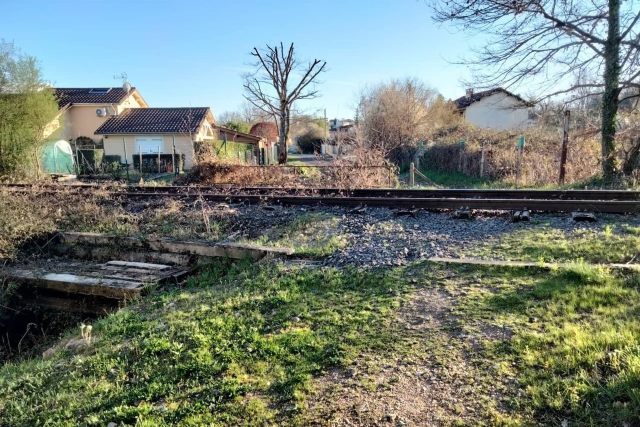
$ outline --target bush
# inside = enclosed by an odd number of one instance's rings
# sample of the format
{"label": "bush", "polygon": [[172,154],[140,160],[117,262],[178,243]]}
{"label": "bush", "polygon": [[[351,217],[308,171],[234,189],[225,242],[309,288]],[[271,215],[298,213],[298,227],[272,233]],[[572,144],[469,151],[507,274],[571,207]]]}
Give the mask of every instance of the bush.
{"label": "bush", "polygon": [[[534,127],[521,131],[501,131],[476,128],[466,123],[451,128],[442,130],[427,147],[420,161],[420,167],[447,172],[458,172],[473,177],[481,177],[482,148],[484,145],[485,159],[482,177],[494,180],[499,180],[515,184],[517,160],[516,141],[519,136],[524,136],[526,141],[523,154],[519,184],[527,186],[556,184],[558,179],[561,140],[562,136],[560,132]],[[566,166],[566,183],[573,183],[587,180],[598,171],[599,143],[595,135],[570,142]]]}
{"label": "bush", "polygon": [[323,141],[322,135],[319,135],[317,131],[313,130],[309,130],[297,138],[297,144],[303,154],[312,154],[316,152],[320,152]]}

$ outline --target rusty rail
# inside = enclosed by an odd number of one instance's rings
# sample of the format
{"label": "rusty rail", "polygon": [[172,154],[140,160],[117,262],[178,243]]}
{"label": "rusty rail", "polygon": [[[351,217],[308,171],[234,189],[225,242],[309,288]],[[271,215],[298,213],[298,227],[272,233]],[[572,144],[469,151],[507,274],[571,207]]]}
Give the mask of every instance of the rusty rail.
{"label": "rusty rail", "polygon": [[[79,191],[101,188],[111,192],[116,197],[139,199],[163,197],[190,200],[202,199],[214,202],[234,202],[295,205],[357,206],[386,207],[390,208],[439,210],[444,209],[456,209],[464,207],[482,210],[515,210],[528,209],[532,211],[557,212],[567,212],[581,210],[602,213],[640,213],[640,193],[634,191],[608,190],[482,190],[413,190],[379,189],[346,190],[334,189],[285,189],[251,187],[244,188],[194,187],[115,187],[83,186],[68,186]],[[57,194],[62,186],[41,188],[40,193]],[[24,187],[13,187],[17,191],[31,191]]]}

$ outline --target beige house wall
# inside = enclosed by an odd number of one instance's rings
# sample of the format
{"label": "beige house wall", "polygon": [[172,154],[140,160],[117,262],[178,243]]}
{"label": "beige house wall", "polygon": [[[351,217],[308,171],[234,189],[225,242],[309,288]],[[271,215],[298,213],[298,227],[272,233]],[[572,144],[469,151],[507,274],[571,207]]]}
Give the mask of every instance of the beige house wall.
{"label": "beige house wall", "polygon": [[125,144],[128,164],[132,165],[134,155],[140,153],[136,142],[136,138],[162,138],[163,142],[160,147],[162,154],[169,154],[173,153],[173,141],[175,137],[175,148],[177,154],[184,154],[185,158],[185,169],[191,169],[195,163],[194,145],[189,135],[165,135],[152,134],[146,135],[142,134],[138,135],[108,135],[103,138],[105,155],[119,155],[124,163],[125,161]]}
{"label": "beige house wall", "polygon": [[75,104],[63,112],[61,117],[63,124],[62,139],[69,140],[84,136],[91,138],[97,143],[102,140],[102,135],[94,135],[95,130],[99,128],[110,116],[101,117],[97,116],[96,111],[99,108],[106,108],[111,111],[115,110],[117,114],[128,108],[136,108],[147,107],[143,100],[138,96],[136,92],[133,92],[118,104]]}

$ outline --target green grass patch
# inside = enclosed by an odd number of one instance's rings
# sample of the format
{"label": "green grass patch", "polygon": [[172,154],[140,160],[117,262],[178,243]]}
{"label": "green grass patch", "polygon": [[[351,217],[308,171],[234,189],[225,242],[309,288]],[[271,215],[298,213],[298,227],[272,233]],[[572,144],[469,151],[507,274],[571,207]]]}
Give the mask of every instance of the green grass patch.
{"label": "green grass patch", "polygon": [[303,177],[314,179],[322,177],[321,169],[311,166],[307,163],[297,160],[292,160],[287,162],[287,166],[298,166],[293,169]]}
{"label": "green grass patch", "polygon": [[495,364],[496,375],[514,378],[523,390],[521,395],[512,391],[510,398],[513,412],[531,420],[547,425],[560,425],[564,419],[572,425],[639,425],[640,419],[640,276],[617,277],[605,269],[576,262],[568,268],[551,272],[534,269],[508,268],[459,268],[455,279],[446,284],[449,291],[460,298],[456,311],[466,328],[472,330],[480,323],[499,331],[508,330],[512,335],[511,339],[483,340],[482,355]]}
{"label": "green grass patch", "polygon": [[395,339],[388,325],[407,288],[400,270],[381,272],[327,269],[287,269],[281,265],[264,263],[259,265],[215,263],[182,289],[159,292],[93,324],[94,342],[86,349],[75,352],[60,348],[51,360],[33,360],[7,364],[0,368],[0,424],[15,426],[54,425],[105,425],[110,422],[126,425],[253,425],[286,424],[300,413],[314,376],[331,367],[348,364],[365,349],[389,348]]}
{"label": "green grass patch", "polygon": [[552,262],[564,262],[582,259],[591,263],[625,263],[634,259],[640,252],[640,228],[628,225],[605,224],[602,228],[596,230],[584,229],[578,229],[569,232],[544,226],[519,230],[484,242],[470,250],[470,255],[505,259]]}
{"label": "green grass patch", "polygon": [[[453,171],[446,171],[434,169],[420,169],[420,172],[428,178],[435,184],[446,187],[457,188],[491,188],[504,187],[507,185],[499,181],[494,181],[470,176],[461,172]],[[416,176],[416,183],[420,183],[422,179]]]}
{"label": "green grass patch", "polygon": [[336,228],[340,218],[327,213],[315,212],[300,215],[296,217],[288,224],[284,226],[271,229],[257,239],[253,242],[265,246],[282,247],[293,248],[297,255],[315,258],[323,257],[331,254],[338,249],[343,248],[347,245],[347,240],[344,236],[336,234]]}

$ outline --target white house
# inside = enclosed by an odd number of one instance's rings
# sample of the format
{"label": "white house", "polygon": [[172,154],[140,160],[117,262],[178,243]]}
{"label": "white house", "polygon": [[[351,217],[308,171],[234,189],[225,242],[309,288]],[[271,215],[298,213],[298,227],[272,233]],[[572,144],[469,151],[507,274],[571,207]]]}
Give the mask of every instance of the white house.
{"label": "white house", "polygon": [[478,127],[502,130],[509,129],[521,129],[531,124],[530,113],[533,105],[518,96],[502,88],[496,88],[476,93],[471,89],[468,89],[466,95],[455,100],[454,102],[459,111],[462,113],[466,121]]}

